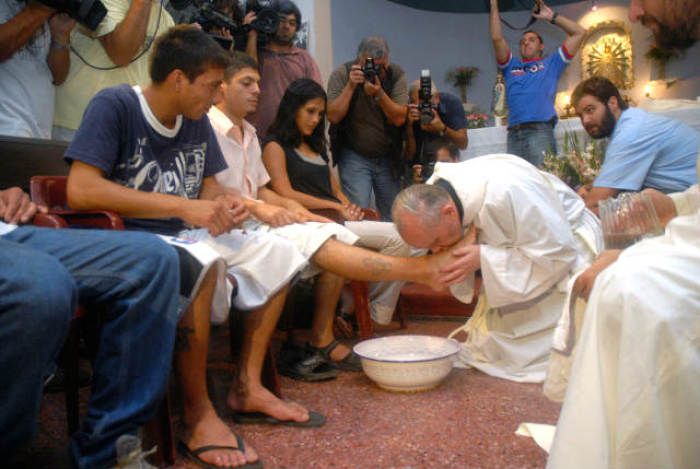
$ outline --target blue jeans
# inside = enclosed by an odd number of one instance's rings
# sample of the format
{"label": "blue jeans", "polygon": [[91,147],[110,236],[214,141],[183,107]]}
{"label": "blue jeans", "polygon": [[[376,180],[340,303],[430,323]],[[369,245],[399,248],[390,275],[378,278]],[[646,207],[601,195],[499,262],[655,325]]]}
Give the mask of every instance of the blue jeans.
{"label": "blue jeans", "polygon": [[393,174],[391,162],[388,157],[375,159],[367,158],[347,148],[343,148],[339,164],[339,172],[343,191],[351,202],[361,207],[370,207],[371,195],[374,190],[376,204],[383,221],[391,221],[391,208],[394,200],[400,190],[400,180]]}
{"label": "blue jeans", "polygon": [[30,438],[34,431],[43,382],[43,373],[62,345],[77,301],[88,306],[97,304],[104,306],[103,325],[94,370],[91,396],[81,430],[74,435],[71,445],[77,468],[106,467],[115,463],[115,441],[122,434],[133,433],[153,416],[167,389],[178,313],[179,269],[177,255],[173,248],[153,236],[141,233],[86,230],[58,230],[30,227],[21,227],[0,237],[0,365],[3,381],[0,385],[0,427],[3,433],[0,449],[3,454],[12,452],[17,444]]}
{"label": "blue jeans", "polygon": [[507,152],[511,154],[521,157],[537,167],[541,167],[543,163],[545,150],[556,154],[557,151],[556,142],[552,125],[548,123],[535,123],[536,129],[531,129],[527,128],[516,130],[509,130],[507,137]]}

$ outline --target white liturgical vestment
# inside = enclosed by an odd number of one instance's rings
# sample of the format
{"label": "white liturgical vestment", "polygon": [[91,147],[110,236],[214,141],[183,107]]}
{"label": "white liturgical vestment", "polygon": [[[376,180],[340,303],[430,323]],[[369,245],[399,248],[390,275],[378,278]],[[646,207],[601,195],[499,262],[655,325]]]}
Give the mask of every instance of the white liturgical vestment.
{"label": "white liturgical vestment", "polygon": [[626,249],[616,261],[598,275],[586,307],[582,329],[574,356],[569,382],[547,466],[551,469],[626,468],[700,468],[700,297],[700,211],[693,215],[678,217],[670,222],[664,235],[646,240]]}
{"label": "white liturgical vestment", "polygon": [[[556,177],[538,170],[523,159],[510,155],[487,155],[459,163],[438,163],[433,176],[427,183],[438,184],[440,178],[450,183],[463,212],[462,225],[466,228],[473,224],[477,227],[483,283],[475,312],[463,328],[468,333],[456,364],[473,366],[490,375],[521,382],[540,382],[544,380],[552,343],[552,335],[566,298],[566,286],[572,274],[588,266],[602,247],[602,235],[598,218],[585,208],[583,200]],[[455,297],[466,303],[472,302],[474,276],[450,288]]]}

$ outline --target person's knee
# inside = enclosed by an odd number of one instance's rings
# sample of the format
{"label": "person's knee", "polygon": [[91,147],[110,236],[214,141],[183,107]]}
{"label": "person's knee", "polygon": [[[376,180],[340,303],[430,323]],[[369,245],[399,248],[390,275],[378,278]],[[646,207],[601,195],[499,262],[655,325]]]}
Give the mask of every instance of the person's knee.
{"label": "person's knee", "polygon": [[48,256],[41,255],[11,270],[12,276],[10,288],[21,298],[22,309],[31,313],[24,316],[30,322],[40,324],[42,328],[57,332],[63,330],[70,321],[77,304],[78,292],[76,283],[70,274],[60,262]]}
{"label": "person's knee", "polygon": [[177,272],[179,268],[179,259],[176,250],[170,245],[158,238],[152,235],[140,233],[133,233],[137,238],[138,248],[134,251],[138,253],[135,260],[145,268],[151,272],[145,272],[152,276]]}

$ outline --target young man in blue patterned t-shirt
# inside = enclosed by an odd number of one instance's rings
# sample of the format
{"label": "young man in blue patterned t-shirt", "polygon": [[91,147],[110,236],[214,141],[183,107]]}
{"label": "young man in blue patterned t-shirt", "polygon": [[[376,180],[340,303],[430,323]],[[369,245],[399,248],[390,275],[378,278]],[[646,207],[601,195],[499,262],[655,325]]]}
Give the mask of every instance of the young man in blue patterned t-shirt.
{"label": "young man in blue patterned t-shirt", "polygon": [[545,151],[557,152],[553,129],[557,120],[554,102],[559,78],[566,67],[577,52],[587,31],[575,22],[551,10],[548,6],[541,2],[539,11],[533,11],[532,17],[545,20],[560,27],[567,33],[567,37],[555,54],[543,58],[544,46],[541,36],[532,29],[523,33],[519,45],[522,62],[512,57],[512,53],[502,34],[497,0],[491,0],[490,27],[491,35],[498,64],[503,74],[506,85],[506,96],[509,109],[509,121],[507,152],[524,158],[535,166],[541,166]]}

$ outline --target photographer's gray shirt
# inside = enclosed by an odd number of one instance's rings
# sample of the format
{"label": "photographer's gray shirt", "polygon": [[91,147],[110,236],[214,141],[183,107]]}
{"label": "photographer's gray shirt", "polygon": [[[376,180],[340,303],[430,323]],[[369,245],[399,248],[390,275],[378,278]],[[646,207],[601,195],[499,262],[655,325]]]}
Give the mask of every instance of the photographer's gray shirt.
{"label": "photographer's gray shirt", "polygon": [[[349,110],[344,119],[349,119],[349,144],[354,151],[368,158],[381,158],[387,156],[391,145],[390,138],[384,127],[384,114],[375,98],[365,94],[362,90],[362,85],[358,85],[359,91],[353,108]],[[391,72],[396,75],[394,86],[388,96],[396,103],[402,105],[408,104],[408,92],[407,79],[404,71],[395,64],[390,64]],[[329,78],[327,94],[329,102],[337,99],[348,82],[348,72],[344,64],[335,69]]]}
{"label": "photographer's gray shirt", "polygon": [[[28,42],[0,65],[0,135],[51,139],[51,127],[54,111],[55,90],[52,73],[47,63],[51,37],[48,24],[44,22],[32,35]],[[0,1],[0,23],[6,23],[16,16],[26,7],[26,3],[13,0]]]}

